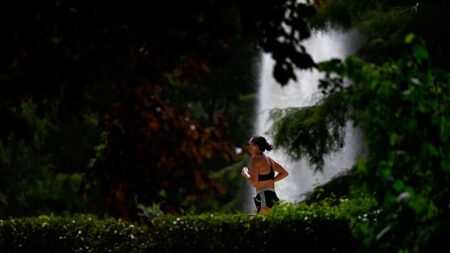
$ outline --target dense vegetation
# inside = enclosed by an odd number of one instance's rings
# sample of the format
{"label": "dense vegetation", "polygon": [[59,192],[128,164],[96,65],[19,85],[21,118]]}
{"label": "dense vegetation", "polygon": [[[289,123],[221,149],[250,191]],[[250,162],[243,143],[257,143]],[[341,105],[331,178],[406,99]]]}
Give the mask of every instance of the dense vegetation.
{"label": "dense vegetation", "polygon": [[[449,108],[450,100],[449,92],[450,74],[434,67],[428,58],[428,51],[423,43],[412,43],[411,54],[397,61],[387,62],[381,66],[374,66],[352,57],[341,63],[334,62],[322,65],[324,70],[351,79],[353,84],[341,92],[351,108],[350,118],[363,129],[367,145],[370,151],[366,159],[359,162],[354,170],[361,191],[373,193],[383,213],[378,221],[361,228],[361,238],[372,251],[410,250],[416,252],[433,252],[449,244],[443,238],[448,235],[450,222],[449,207],[450,192],[448,188],[450,178],[449,133],[448,135],[450,112]],[[411,34],[404,40],[410,45],[415,38]]]}
{"label": "dense vegetation", "polygon": [[[57,251],[78,252],[114,251],[118,252],[211,250],[227,252],[238,250],[266,252],[282,245],[294,251],[439,252],[449,247],[450,223],[450,152],[449,147],[450,111],[450,88],[448,39],[450,6],[444,1],[379,1],[336,0],[314,1],[315,5],[301,4],[291,0],[267,1],[184,1],[132,4],[120,0],[89,3],[68,0],[36,2],[25,8],[16,2],[1,11],[0,24],[5,39],[0,42],[0,116],[3,123],[0,130],[0,219],[0,251],[15,252],[53,248]],[[226,215],[217,212],[239,212],[239,188],[243,186],[238,172],[248,158],[235,150],[251,135],[258,53],[260,49],[271,53],[276,62],[273,74],[281,86],[296,78],[294,68],[316,67],[325,74],[319,85],[324,98],[312,107],[273,110],[275,146],[284,148],[294,158],[307,157],[319,172],[323,166],[323,156],[343,147],[345,124],[350,120],[363,132],[367,153],[349,172],[311,193],[303,204],[280,204],[268,216]],[[321,63],[314,62],[300,43],[311,35],[311,29],[357,29],[365,38],[357,56]],[[78,213],[94,213],[99,216],[72,216]],[[117,217],[137,223],[118,222]],[[37,218],[14,218],[48,214]],[[166,213],[190,215],[171,216]]]}
{"label": "dense vegetation", "polygon": [[[325,98],[316,105],[308,108],[293,108],[274,112],[275,122],[273,132],[277,144],[285,147],[296,157],[308,156],[317,169],[321,169],[323,155],[338,149],[343,139],[344,122],[351,120],[362,130],[368,153],[350,172],[352,197],[368,194],[374,197],[381,213],[377,220],[357,226],[353,234],[361,241],[360,252],[439,252],[449,246],[445,238],[449,233],[450,216],[448,211],[450,195],[448,189],[450,175],[448,134],[450,113],[448,109],[450,80],[448,73],[446,39],[438,35],[446,32],[447,27],[441,27],[441,21],[448,19],[448,6],[442,2],[416,4],[408,1],[401,4],[381,1],[371,4],[352,1],[326,1],[319,10],[315,25],[323,26],[327,19],[332,21],[332,25],[340,27],[357,27],[367,40],[359,54],[366,60],[353,56],[343,61],[335,60],[319,64],[319,69],[327,75],[319,84]],[[311,194],[310,199],[320,199],[320,193]],[[345,84],[344,78],[351,83]],[[315,136],[312,141],[308,136]]]}
{"label": "dense vegetation", "polygon": [[[191,208],[210,210],[232,200],[219,197],[227,194],[228,189],[211,179],[211,174],[246,158],[234,151],[251,135],[258,52],[261,48],[276,55],[280,62],[275,72],[278,79],[284,81],[292,78],[293,62],[303,68],[311,66],[311,60],[305,52],[295,52],[296,44],[309,36],[305,18],[314,14],[314,7],[283,1],[217,1],[205,0],[192,2],[140,1],[133,3],[121,0],[92,2],[66,1],[33,2],[26,8],[19,2],[12,3],[1,10],[0,23],[4,38],[0,43],[0,84],[1,89],[0,116],[3,121],[0,131],[0,217],[86,211],[132,219],[137,219],[138,206],[159,204],[165,212],[179,213]],[[289,8],[294,16],[302,18],[291,24],[302,34],[295,37],[282,29],[284,14]],[[278,43],[278,37],[289,38],[290,43]],[[62,195],[74,196],[69,204]],[[38,203],[40,208],[28,208]]]}
{"label": "dense vegetation", "polygon": [[[293,252],[347,252],[355,247],[355,241],[351,233],[352,224],[367,222],[368,218],[373,215],[368,212],[372,205],[370,200],[360,201],[356,203],[347,199],[342,199],[341,204],[337,206],[330,206],[325,202],[315,205],[298,205],[284,204],[275,208],[270,215],[255,215],[239,214],[229,215],[214,213],[206,213],[199,215],[187,215],[181,216],[161,215],[144,217],[146,226],[122,221],[111,218],[100,220],[92,216],[60,217],[41,216],[32,218],[14,219],[0,222],[0,252],[25,252],[51,249],[55,252],[196,252],[200,250],[204,252],[266,252],[282,250]],[[359,217],[351,218],[354,213],[364,213]],[[327,243],[323,243],[323,238],[327,238]]]}

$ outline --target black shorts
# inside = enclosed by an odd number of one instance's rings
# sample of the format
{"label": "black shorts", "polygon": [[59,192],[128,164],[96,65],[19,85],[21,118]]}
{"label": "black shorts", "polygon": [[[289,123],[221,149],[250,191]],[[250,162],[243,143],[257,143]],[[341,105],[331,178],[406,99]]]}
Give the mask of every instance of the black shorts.
{"label": "black shorts", "polygon": [[266,207],[271,208],[279,199],[276,194],[272,189],[268,189],[266,190],[262,190],[257,193],[253,198],[255,205],[257,209],[257,212],[261,212],[260,211],[262,207]]}

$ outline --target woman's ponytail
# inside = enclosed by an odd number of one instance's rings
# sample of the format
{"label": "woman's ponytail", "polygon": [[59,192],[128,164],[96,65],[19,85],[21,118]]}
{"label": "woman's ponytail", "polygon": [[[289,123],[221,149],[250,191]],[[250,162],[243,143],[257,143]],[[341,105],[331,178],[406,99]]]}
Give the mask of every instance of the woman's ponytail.
{"label": "woman's ponytail", "polygon": [[255,144],[259,147],[260,151],[264,152],[265,150],[269,151],[273,149],[273,146],[269,144],[265,138],[261,136],[255,136],[250,139],[250,142],[254,144]]}

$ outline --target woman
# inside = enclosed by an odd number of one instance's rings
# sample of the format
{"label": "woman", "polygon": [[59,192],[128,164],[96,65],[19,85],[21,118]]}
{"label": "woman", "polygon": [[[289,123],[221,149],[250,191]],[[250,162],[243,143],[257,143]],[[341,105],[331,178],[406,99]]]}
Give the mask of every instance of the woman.
{"label": "woman", "polygon": [[[288,172],[278,163],[269,157],[264,155],[264,150],[270,151],[272,147],[263,136],[253,136],[249,142],[249,151],[251,155],[250,166],[250,172],[246,166],[242,170],[242,175],[248,182],[254,186],[256,190],[256,194],[253,198],[258,212],[263,213],[267,212],[274,204],[275,202],[279,200],[274,189],[274,183],[283,179],[288,176]],[[277,174],[275,177],[275,170]]]}

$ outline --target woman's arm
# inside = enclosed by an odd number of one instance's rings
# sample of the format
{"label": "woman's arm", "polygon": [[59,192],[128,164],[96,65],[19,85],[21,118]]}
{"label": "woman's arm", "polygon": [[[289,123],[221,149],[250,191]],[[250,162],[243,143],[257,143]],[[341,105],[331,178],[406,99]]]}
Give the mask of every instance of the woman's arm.
{"label": "woman's arm", "polygon": [[250,172],[247,167],[245,167],[243,168],[241,173],[248,182],[252,185],[256,185],[256,184],[258,181],[258,169],[256,165],[255,159],[252,158],[250,161]]}
{"label": "woman's arm", "polygon": [[274,171],[278,172],[274,179],[274,183],[275,182],[279,181],[283,179],[289,175],[288,171],[285,170],[283,166],[282,166],[271,158],[269,158],[272,162]]}

